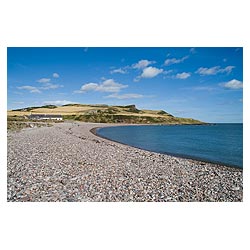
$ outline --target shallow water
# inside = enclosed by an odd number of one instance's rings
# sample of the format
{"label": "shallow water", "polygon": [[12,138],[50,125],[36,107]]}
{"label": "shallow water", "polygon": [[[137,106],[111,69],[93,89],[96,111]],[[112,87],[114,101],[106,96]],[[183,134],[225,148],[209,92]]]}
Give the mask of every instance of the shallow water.
{"label": "shallow water", "polygon": [[216,124],[212,125],[185,125],[177,126],[179,125],[170,126],[164,125],[160,126],[156,125],[128,126],[107,127],[98,129],[97,134],[112,140],[130,145],[136,147],[156,152],[180,156],[228,165],[243,168],[243,124]]}

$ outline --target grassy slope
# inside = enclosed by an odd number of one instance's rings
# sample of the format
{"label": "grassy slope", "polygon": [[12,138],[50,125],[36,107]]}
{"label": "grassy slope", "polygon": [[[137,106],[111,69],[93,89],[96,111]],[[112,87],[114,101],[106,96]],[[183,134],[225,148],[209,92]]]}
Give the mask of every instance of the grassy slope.
{"label": "grassy slope", "polygon": [[14,110],[8,111],[8,118],[15,116],[19,117],[22,116],[27,116],[31,113],[36,114],[59,114],[63,115],[64,119],[71,119],[80,121],[93,122],[116,123],[144,123],[179,124],[202,124],[203,122],[189,118],[181,118],[175,117],[162,110],[139,110],[134,106],[136,105],[120,106],[96,105],[70,104],[69,105],[59,106],[60,107],[55,106],[31,107],[23,109],[18,110]]}

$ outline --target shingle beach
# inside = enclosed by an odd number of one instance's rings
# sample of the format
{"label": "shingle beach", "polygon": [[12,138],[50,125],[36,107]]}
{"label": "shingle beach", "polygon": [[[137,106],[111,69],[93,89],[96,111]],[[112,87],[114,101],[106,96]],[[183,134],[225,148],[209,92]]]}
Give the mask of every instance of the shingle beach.
{"label": "shingle beach", "polygon": [[51,127],[45,127],[26,129],[16,132],[8,132],[7,201],[54,201],[125,201],[215,201],[243,201],[243,171],[240,169],[170,156],[138,149],[101,138],[93,134],[90,130],[97,127],[110,126],[109,124],[67,122],[55,124]]}

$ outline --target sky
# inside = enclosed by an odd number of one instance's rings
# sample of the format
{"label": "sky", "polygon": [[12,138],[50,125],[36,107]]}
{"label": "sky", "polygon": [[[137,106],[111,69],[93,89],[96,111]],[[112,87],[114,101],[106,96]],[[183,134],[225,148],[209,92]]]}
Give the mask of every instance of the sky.
{"label": "sky", "polygon": [[8,90],[7,101],[9,110],[32,106],[38,106],[50,104],[61,105],[72,103],[93,104],[125,105],[134,104],[140,109],[150,109],[163,110],[175,116],[192,118],[207,122],[224,122],[241,123],[243,119],[243,49],[234,47],[198,47],[194,48],[184,47],[149,47],[96,48],[92,47],[86,48],[82,47],[52,48],[47,47],[41,48],[30,47],[20,48],[9,47],[7,51],[8,83]]}

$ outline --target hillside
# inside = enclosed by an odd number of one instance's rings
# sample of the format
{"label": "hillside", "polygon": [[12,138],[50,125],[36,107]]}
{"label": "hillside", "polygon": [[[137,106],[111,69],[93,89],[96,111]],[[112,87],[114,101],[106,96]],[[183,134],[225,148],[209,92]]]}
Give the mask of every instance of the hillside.
{"label": "hillside", "polygon": [[146,124],[151,124],[155,123],[164,124],[204,124],[203,122],[189,118],[184,118],[176,117],[162,110],[141,110],[137,109],[135,105],[119,106],[110,106],[103,104],[92,105],[78,104],[69,104],[61,106],[49,105],[38,107],[29,107],[21,109],[12,110],[8,111],[8,119],[19,118],[26,118],[31,114],[61,114],[65,120],[74,120],[88,122],[116,123],[123,123]]}

